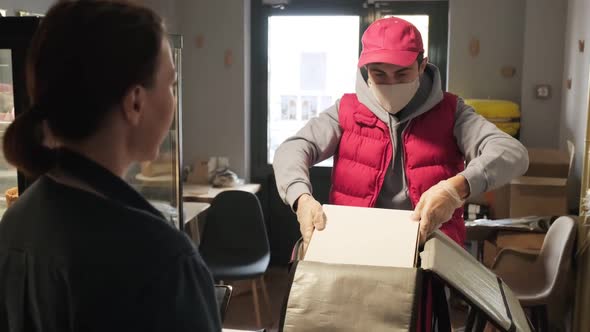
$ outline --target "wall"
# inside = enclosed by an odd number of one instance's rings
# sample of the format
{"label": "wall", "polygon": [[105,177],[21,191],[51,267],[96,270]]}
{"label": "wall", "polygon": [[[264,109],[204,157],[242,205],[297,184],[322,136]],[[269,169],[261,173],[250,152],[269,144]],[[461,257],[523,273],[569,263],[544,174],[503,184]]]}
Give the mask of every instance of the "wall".
{"label": "wall", "polygon": [[4,9],[7,10],[7,16],[15,16],[16,10],[20,11],[21,10],[39,14],[45,14],[46,12],[53,3],[55,3],[55,0],[0,0],[0,9]]}
{"label": "wall", "polygon": [[180,33],[179,28],[179,21],[177,13],[178,6],[184,1],[178,0],[170,0],[166,1],[158,0],[141,0],[142,3],[148,6],[156,11],[160,15],[164,18],[167,27],[169,32],[176,34]]}
{"label": "wall", "polygon": [[[560,123],[562,104],[564,49],[565,45],[564,38],[566,26],[567,10],[567,1],[555,0],[527,0],[526,9],[526,17],[524,31],[524,55],[521,100],[522,113],[521,118],[522,127],[521,134],[521,141],[527,146],[557,148],[559,144]],[[551,88],[551,99],[536,99],[534,93],[536,84],[549,84]]]}
{"label": "wall", "polygon": [[[448,83],[448,90],[465,98],[478,98],[507,99],[519,103],[521,98],[521,90],[525,5],[525,0],[450,0]],[[469,43],[473,37],[480,39],[480,55],[473,58],[469,53]],[[501,76],[500,70],[503,65],[510,65],[516,67],[516,75],[512,78],[508,79]]]}
{"label": "wall", "polygon": [[[249,89],[249,77],[246,70],[246,53],[250,30],[246,24],[249,20],[249,1],[223,0],[182,1],[177,9],[180,22],[180,30],[185,39],[183,72],[184,88],[183,108],[184,154],[185,164],[193,163],[197,158],[206,158],[212,156],[229,156],[231,168],[242,177],[249,177],[249,133],[247,129],[249,121]],[[225,66],[225,56],[228,51],[232,52],[232,66]],[[197,48],[195,40],[199,34],[203,39],[203,48]]]}
{"label": "wall", "polygon": [[[526,146],[556,148],[559,144],[559,126],[561,107],[564,37],[567,11],[567,2],[555,0],[450,0],[449,82],[448,90],[467,98],[474,97],[480,98],[507,99],[519,103],[521,108],[521,140]],[[536,84],[549,84],[552,89],[551,99],[544,100],[536,99],[533,93]],[[480,41],[481,53],[477,58],[469,55],[469,41],[476,36]],[[500,68],[505,65],[512,65],[516,67],[516,75],[510,79],[503,78],[500,74]]]}
{"label": "wall", "polygon": [[[249,143],[249,88],[250,0],[223,0],[173,1],[151,0],[143,1],[165,17],[171,30],[174,29],[184,37],[182,78],[183,82],[183,129],[184,159],[185,165],[191,165],[198,159],[213,156],[229,156],[231,168],[241,177],[249,177],[250,156]],[[226,51],[231,51],[232,65],[225,66]],[[203,43],[201,49],[196,46],[197,36],[201,36]]]}
{"label": "wall", "polygon": [[[573,173],[570,179],[570,206],[576,206],[579,199],[580,182],[583,163],[582,158],[584,151],[588,112],[588,97],[590,66],[590,23],[587,18],[590,8],[590,0],[569,0],[568,5],[565,41],[565,64],[561,87],[563,92],[560,139],[560,145],[565,148],[566,140],[572,140],[576,147],[576,154]],[[578,51],[578,40],[586,40],[586,46],[583,54]],[[570,77],[572,81],[571,89],[568,89],[565,83]]]}
{"label": "wall", "polygon": [[[563,81],[571,80],[571,89],[567,89],[567,84],[563,84],[563,92],[561,126],[561,146],[565,145],[566,140],[572,140],[576,146],[576,152],[574,172],[570,178],[571,185],[570,190],[570,206],[576,206],[579,201],[584,150],[588,148],[585,143],[588,122],[589,104],[590,54],[590,23],[587,18],[590,11],[590,0],[568,0],[567,25],[565,39],[565,66],[563,76]],[[580,241],[586,236],[586,242],[590,239],[588,235],[588,227],[577,229],[583,232],[578,238],[578,255],[576,255],[576,261],[578,273],[577,278],[575,322],[573,331],[590,331],[590,321],[587,314],[590,309],[590,289],[588,284],[590,267],[590,258],[587,250],[580,250],[586,243]],[[582,54],[578,49],[578,40],[585,40],[585,49]]]}

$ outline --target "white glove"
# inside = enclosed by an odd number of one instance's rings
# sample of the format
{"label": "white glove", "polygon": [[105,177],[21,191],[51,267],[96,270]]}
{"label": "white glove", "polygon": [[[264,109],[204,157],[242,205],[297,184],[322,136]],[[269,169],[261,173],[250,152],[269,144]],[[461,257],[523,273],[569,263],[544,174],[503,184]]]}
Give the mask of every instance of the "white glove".
{"label": "white glove", "polygon": [[423,193],[412,215],[413,220],[420,221],[420,243],[424,243],[428,235],[438,228],[444,223],[450,220],[455,210],[463,205],[464,203],[454,186],[447,181],[443,180]]}
{"label": "white glove", "polygon": [[303,240],[304,245],[303,249],[305,254],[314,230],[315,229],[322,231],[324,229],[326,224],[326,217],[323,211],[321,204],[308,194],[302,194],[297,201],[297,208],[296,212],[298,221],[300,225],[300,230]]}

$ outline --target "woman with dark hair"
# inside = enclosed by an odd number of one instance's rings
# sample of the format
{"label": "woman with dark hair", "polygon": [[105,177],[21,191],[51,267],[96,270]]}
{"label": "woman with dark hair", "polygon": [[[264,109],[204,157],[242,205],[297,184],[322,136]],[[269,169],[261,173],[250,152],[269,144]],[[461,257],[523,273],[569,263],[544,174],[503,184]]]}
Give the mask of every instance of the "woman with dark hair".
{"label": "woman with dark hair", "polygon": [[[170,226],[159,212],[121,179],[132,162],[154,160],[173,119],[175,74],[171,53],[162,19],[149,9],[123,1],[61,1],[51,9],[43,20],[32,42],[27,66],[27,84],[32,107],[17,118],[6,130],[3,146],[6,159],[30,177],[39,178],[5,214],[0,225],[0,331],[221,331],[211,276],[198,253],[188,238]],[[47,144],[48,136],[58,144]]]}

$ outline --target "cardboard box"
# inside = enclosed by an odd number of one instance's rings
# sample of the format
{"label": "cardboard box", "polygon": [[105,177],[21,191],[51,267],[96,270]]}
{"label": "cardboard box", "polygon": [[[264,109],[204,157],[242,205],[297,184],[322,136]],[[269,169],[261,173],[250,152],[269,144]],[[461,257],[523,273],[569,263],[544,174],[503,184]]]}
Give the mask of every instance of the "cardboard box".
{"label": "cardboard box", "polygon": [[[344,206],[324,205],[323,210],[327,218],[326,231],[314,232],[312,240],[305,255],[306,260],[324,263],[362,265],[393,267],[413,267],[417,264],[418,252],[418,244],[419,223],[411,219],[412,211],[374,208],[370,209]],[[359,222],[363,222],[361,227],[379,231],[365,231],[361,239],[357,237],[359,230]]]}
{"label": "cardboard box", "polygon": [[[414,260],[417,249],[418,228],[410,229],[417,224],[394,210],[387,210],[323,205],[327,220],[326,229],[313,235],[308,250],[311,254],[295,264],[292,270],[293,278],[282,320],[284,332],[355,331],[416,331],[419,314],[427,302],[423,290],[427,288],[427,282],[435,277],[462,296],[474,309],[477,313],[493,324],[501,331],[531,331],[519,301],[505,284],[461,247],[438,230],[430,237],[419,254],[420,260]],[[390,228],[397,224],[402,224],[400,233]],[[376,248],[388,248],[388,251],[375,251]],[[349,226],[355,223],[357,227],[353,229]],[[399,256],[390,261],[389,256]],[[354,246],[353,250],[346,250],[350,246]],[[408,238],[414,240],[408,245]],[[355,262],[350,264],[341,262]]]}
{"label": "cardboard box", "polygon": [[529,153],[529,170],[522,176],[515,179],[508,184],[492,192],[485,195],[487,201],[491,208],[491,214],[494,219],[523,217],[528,216],[559,216],[567,214],[567,182],[570,166],[570,158],[567,153],[557,150],[530,148]]}
{"label": "cardboard box", "polygon": [[209,184],[209,160],[204,160],[198,159],[193,165],[192,172],[188,176],[187,182],[193,184]]}
{"label": "cardboard box", "polygon": [[566,178],[569,172],[570,162],[570,157],[566,152],[554,149],[550,149],[528,148],[529,156],[529,167],[527,172],[523,175],[533,177],[545,177]]}
{"label": "cardboard box", "polygon": [[495,219],[524,217],[529,216],[560,216],[568,214],[567,207],[567,178],[554,178],[532,177],[522,176],[512,181],[508,184],[494,191],[490,204],[492,217]]}

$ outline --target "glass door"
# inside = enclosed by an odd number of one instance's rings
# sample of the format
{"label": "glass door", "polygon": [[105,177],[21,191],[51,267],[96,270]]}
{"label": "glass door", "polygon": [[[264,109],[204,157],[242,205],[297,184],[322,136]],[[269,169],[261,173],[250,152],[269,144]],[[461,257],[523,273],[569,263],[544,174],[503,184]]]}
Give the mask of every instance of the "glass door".
{"label": "glass door", "polygon": [[[294,242],[300,237],[299,226],[291,209],[282,202],[276,189],[272,163],[276,149],[286,138],[296,133],[307,121],[335,103],[343,94],[355,92],[356,69],[360,48],[360,40],[364,31],[374,20],[391,15],[400,16],[414,23],[423,34],[428,60],[439,67],[444,87],[446,78],[448,1],[408,1],[308,0],[286,1],[253,0],[251,4],[252,24],[251,65],[251,181],[263,184],[262,197],[269,233],[273,264],[288,262]],[[331,158],[316,165],[309,170],[314,196],[320,202],[327,203],[331,184]]]}
{"label": "glass door", "polygon": [[[252,1],[251,87],[252,91],[251,122],[251,181],[262,184],[261,200],[267,222],[273,264],[283,264],[288,262],[293,245],[300,236],[298,224],[292,209],[282,202],[277,191],[272,164],[276,149],[286,138],[293,135],[310,120],[335,103],[345,93],[354,93],[361,34],[366,27],[367,10],[362,1],[350,0],[299,0],[280,5],[263,0]],[[314,197],[323,203],[327,202],[331,182],[332,158],[313,166],[309,173],[313,187]]]}

